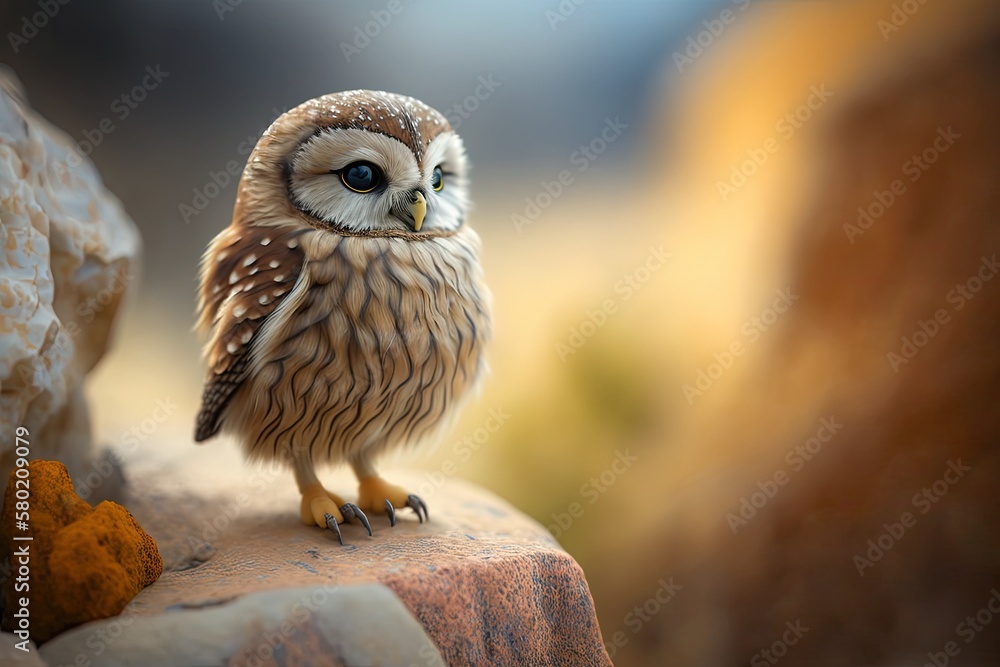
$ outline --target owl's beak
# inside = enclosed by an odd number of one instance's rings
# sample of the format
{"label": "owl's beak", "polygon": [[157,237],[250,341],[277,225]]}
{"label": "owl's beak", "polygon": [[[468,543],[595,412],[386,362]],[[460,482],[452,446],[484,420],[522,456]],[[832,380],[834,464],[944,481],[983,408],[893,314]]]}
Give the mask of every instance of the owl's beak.
{"label": "owl's beak", "polygon": [[413,219],[413,230],[419,232],[423,221],[426,215],[426,201],[424,196],[421,191],[416,191],[414,201],[408,206]]}

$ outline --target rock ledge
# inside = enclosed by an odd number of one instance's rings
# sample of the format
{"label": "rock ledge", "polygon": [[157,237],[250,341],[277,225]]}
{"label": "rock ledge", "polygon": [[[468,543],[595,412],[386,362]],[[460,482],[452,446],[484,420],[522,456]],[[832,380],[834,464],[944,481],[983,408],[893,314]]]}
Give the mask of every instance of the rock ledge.
{"label": "rock ledge", "polygon": [[[121,665],[146,664],[149,656],[174,664],[335,665],[360,664],[399,665],[609,665],[583,571],[542,527],[491,494],[461,482],[448,482],[430,501],[431,521],[422,525],[407,511],[394,529],[383,516],[372,517],[375,534],[371,539],[361,526],[344,526],[345,547],[329,532],[299,523],[293,485],[276,484],[256,496],[243,489],[210,499],[179,496],[156,488],[178,488],[161,478],[134,481],[130,509],[160,544],[166,572],[130,604],[125,616],[84,626],[45,645],[40,652],[52,664],[67,664],[82,654],[93,660],[94,637],[120,635],[121,639],[107,645],[104,659]],[[393,481],[412,482],[417,478],[393,475]]]}

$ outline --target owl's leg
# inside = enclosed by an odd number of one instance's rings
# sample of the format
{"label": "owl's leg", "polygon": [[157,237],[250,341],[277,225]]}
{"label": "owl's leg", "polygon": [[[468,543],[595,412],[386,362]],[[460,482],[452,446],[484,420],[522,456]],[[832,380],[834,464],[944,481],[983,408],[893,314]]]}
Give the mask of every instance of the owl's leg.
{"label": "owl's leg", "polygon": [[352,467],[359,481],[358,505],[368,511],[388,514],[391,526],[395,526],[396,522],[395,508],[401,508],[408,507],[413,509],[421,523],[429,519],[428,511],[425,503],[419,496],[410,493],[402,487],[388,482],[377,474],[371,463],[366,460],[352,462]]}
{"label": "owl's leg", "polygon": [[302,496],[300,514],[303,524],[325,527],[333,531],[342,545],[343,541],[339,524],[356,518],[368,531],[370,537],[372,533],[372,529],[366,516],[357,505],[345,502],[342,498],[324,488],[315,473],[314,465],[308,453],[293,455],[293,468],[296,481]]}

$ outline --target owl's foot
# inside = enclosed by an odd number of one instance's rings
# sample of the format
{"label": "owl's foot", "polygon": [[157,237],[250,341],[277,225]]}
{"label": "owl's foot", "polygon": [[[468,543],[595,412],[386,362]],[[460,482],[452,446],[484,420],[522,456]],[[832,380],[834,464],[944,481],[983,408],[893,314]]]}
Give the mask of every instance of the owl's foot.
{"label": "owl's foot", "polygon": [[395,508],[401,508],[408,507],[413,509],[421,523],[429,519],[427,507],[423,500],[417,496],[409,493],[402,487],[392,484],[377,476],[360,478],[358,506],[371,512],[385,513],[389,516],[391,526],[395,526],[396,522]]}
{"label": "owl's foot", "polygon": [[339,525],[356,518],[368,531],[368,535],[372,537],[372,529],[366,516],[357,505],[345,502],[338,496],[328,491],[320,484],[313,484],[302,490],[301,513],[301,518],[304,524],[328,528],[335,533],[341,545],[344,544]]}

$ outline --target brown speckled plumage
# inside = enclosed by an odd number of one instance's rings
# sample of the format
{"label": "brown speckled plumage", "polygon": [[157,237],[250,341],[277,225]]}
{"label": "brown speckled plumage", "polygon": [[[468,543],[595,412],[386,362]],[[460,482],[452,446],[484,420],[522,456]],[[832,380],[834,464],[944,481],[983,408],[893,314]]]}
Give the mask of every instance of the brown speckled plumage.
{"label": "brown speckled plumage", "polygon": [[[294,468],[302,490],[314,483],[313,463],[350,463],[362,481],[375,475],[372,460],[388,448],[423,441],[444,427],[484,373],[483,347],[490,334],[489,298],[479,264],[479,238],[464,222],[464,158],[459,141],[441,115],[412,98],[354,90],[309,101],[278,119],[260,140],[243,173],[232,224],[213,241],[203,259],[199,305],[199,328],[210,336],[206,349],[209,372],[194,439],[201,441],[221,431],[238,437],[249,459],[285,461]],[[353,150],[346,138],[360,131],[389,138],[365,150],[386,162],[387,185],[381,199],[348,193],[335,175],[341,152]],[[360,225],[339,211],[336,218],[321,219],[300,203],[316,191],[341,197],[377,222]],[[418,232],[398,217],[397,203],[412,190],[427,194],[427,225]],[[447,199],[424,184],[435,164],[422,163],[427,155],[457,172]],[[293,194],[298,180],[313,179],[304,194]],[[391,191],[398,179],[404,195]]]}
{"label": "brown speckled plumage", "polygon": [[265,320],[292,289],[300,273],[304,257],[297,240],[305,230],[277,230],[230,226],[215,239],[210,249],[214,262],[206,263],[200,307],[202,328],[215,330],[207,353],[210,373],[205,389],[202,409],[199,413],[195,439],[201,441],[215,435],[220,427],[221,413],[244,380],[250,358],[250,343]]}
{"label": "brown speckled plumage", "polygon": [[[310,446],[315,461],[345,461],[382,446],[418,441],[438,426],[480,375],[482,343],[490,325],[475,289],[481,278],[476,256],[478,241],[466,230],[455,236],[423,242],[389,238],[346,237],[311,230],[298,238],[306,263],[301,279],[290,295],[282,317],[254,325],[254,320],[233,318],[233,325],[218,336],[215,349],[226,359],[232,357],[222,346],[252,327],[259,331],[244,385],[235,392],[227,417],[252,458],[272,459],[297,444]],[[248,309],[257,306],[252,292],[241,292],[235,304],[249,301]]]}

